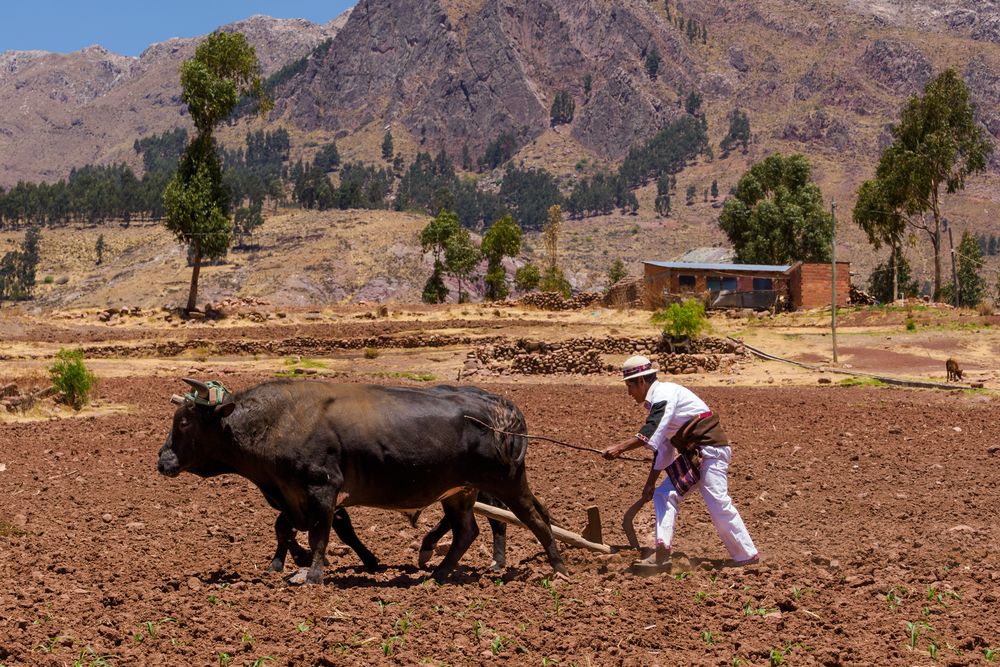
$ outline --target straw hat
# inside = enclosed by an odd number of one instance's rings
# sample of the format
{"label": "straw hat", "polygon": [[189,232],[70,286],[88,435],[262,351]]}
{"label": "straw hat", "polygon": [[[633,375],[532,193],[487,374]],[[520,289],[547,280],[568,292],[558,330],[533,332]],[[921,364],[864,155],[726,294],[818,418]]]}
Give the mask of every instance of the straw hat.
{"label": "straw hat", "polygon": [[647,357],[640,355],[635,355],[626,360],[622,365],[623,376],[626,381],[632,379],[657,373],[657,369],[653,367],[652,363]]}

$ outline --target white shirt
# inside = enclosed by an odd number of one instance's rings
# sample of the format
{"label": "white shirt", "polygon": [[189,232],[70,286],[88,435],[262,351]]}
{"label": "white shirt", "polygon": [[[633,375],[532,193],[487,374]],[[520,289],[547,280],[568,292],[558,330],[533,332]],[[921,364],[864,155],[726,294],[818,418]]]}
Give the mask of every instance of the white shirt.
{"label": "white shirt", "polygon": [[[646,447],[656,454],[655,469],[662,470],[676,458],[677,452],[670,442],[670,438],[688,421],[692,418],[709,411],[708,405],[690,390],[678,384],[668,382],[656,381],[649,388],[643,405],[650,411],[650,418],[655,418],[657,413],[661,413],[658,423],[652,435],[645,435],[640,432],[635,436],[645,443]],[[648,432],[648,428],[642,429]]]}

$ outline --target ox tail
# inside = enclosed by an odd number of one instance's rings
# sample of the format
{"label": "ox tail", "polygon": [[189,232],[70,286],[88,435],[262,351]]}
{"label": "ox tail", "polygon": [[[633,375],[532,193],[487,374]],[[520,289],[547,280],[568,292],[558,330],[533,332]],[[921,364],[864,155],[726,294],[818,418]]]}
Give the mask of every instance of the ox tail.
{"label": "ox tail", "polygon": [[492,440],[499,459],[509,466],[512,474],[523,468],[528,445],[526,421],[522,413],[512,401],[502,397],[498,397],[490,403],[489,417],[486,421],[492,430]]}

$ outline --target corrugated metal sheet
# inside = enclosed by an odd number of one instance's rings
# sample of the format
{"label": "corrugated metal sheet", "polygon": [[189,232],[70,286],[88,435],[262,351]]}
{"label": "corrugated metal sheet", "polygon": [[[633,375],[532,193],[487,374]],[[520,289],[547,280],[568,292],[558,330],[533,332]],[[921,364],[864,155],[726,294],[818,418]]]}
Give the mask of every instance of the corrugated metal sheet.
{"label": "corrugated metal sheet", "polygon": [[674,262],[652,261],[643,261],[643,263],[659,267],[673,269],[681,269],[716,271],[722,272],[733,271],[774,272],[787,272],[793,265],[762,265],[748,264],[714,263]]}
{"label": "corrugated metal sheet", "polygon": [[673,259],[670,261],[689,263],[731,263],[735,255],[735,251],[731,248],[719,247],[701,247],[691,249],[680,256]]}

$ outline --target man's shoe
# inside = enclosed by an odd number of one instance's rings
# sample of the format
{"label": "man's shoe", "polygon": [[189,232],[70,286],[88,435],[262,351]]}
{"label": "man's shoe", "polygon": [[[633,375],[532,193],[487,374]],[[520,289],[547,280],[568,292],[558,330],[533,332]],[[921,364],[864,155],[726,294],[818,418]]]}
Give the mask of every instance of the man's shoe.
{"label": "man's shoe", "polygon": [[741,567],[746,566],[758,564],[760,561],[760,557],[759,553],[758,553],[747,559],[740,561],[734,561],[736,565]]}

